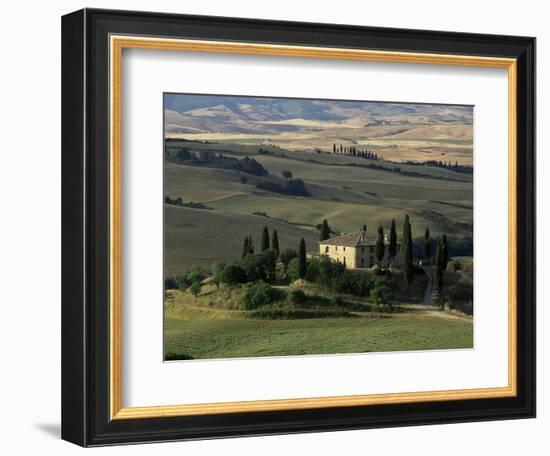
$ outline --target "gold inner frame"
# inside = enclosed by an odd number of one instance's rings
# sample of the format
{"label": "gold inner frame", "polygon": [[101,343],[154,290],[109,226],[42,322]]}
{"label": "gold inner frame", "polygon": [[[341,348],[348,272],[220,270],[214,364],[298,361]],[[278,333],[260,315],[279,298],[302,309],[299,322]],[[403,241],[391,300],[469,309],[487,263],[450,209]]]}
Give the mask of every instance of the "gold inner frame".
{"label": "gold inner frame", "polygon": [[[517,197],[516,193],[517,173],[517,143],[516,139],[517,117],[517,59],[476,56],[397,52],[351,49],[194,40],[111,35],[110,41],[110,276],[110,419],[133,419],[266,411],[272,411],[421,402],[512,397],[517,395],[517,336],[516,332],[517,316]],[[121,138],[122,50],[131,48],[170,51],[182,51],[279,56],[325,59],[354,60],[495,68],[507,69],[508,77],[508,282],[508,385],[504,387],[381,394],[305,398],[141,407],[122,407],[122,339],[121,335],[122,321],[122,258],[121,254],[122,212]]]}

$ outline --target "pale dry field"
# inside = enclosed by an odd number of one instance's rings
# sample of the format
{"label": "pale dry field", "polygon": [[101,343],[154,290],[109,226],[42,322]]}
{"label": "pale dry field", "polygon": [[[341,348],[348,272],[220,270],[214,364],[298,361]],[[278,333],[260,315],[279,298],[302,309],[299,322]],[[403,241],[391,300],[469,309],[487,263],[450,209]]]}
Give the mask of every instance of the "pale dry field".
{"label": "pale dry field", "polygon": [[343,125],[333,122],[321,122],[302,119],[293,119],[288,121],[278,121],[262,122],[262,124],[271,124],[299,126],[300,131],[270,133],[206,132],[194,133],[191,128],[185,133],[168,132],[166,138],[183,138],[194,141],[209,141],[223,143],[248,144],[269,144],[291,150],[312,150],[318,148],[324,151],[331,151],[334,144],[372,150],[387,160],[398,161],[415,161],[436,160],[458,162],[463,165],[473,165],[473,147],[472,126],[459,124],[447,125],[363,126]]}

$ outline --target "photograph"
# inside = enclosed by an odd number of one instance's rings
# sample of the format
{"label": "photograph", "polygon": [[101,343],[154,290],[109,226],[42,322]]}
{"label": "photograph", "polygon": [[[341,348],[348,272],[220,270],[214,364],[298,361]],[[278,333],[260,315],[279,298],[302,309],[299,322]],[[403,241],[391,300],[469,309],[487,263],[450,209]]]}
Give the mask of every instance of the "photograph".
{"label": "photograph", "polygon": [[[460,455],[478,449],[490,426],[503,449],[536,448],[542,426],[529,425],[537,415],[537,272],[537,189],[536,108],[550,103],[536,103],[537,34],[545,34],[541,13],[534,22],[515,8],[490,21],[492,12],[442,14],[398,0],[402,5],[379,17],[354,6],[330,9],[325,16],[296,2],[272,14],[221,2],[218,9],[161,12],[87,8],[63,12],[60,33],[41,13],[33,23],[43,45],[30,61],[62,61],[49,78],[56,90],[47,89],[41,74],[35,93],[49,98],[39,106],[57,106],[62,114],[32,125],[35,136],[61,143],[61,164],[37,149],[33,166],[12,166],[10,189],[26,189],[22,183],[47,180],[61,197],[47,194],[28,212],[36,196],[15,199],[24,214],[51,213],[47,201],[61,202],[61,217],[39,218],[60,224],[61,268],[51,267],[55,252],[33,257],[46,259],[38,270],[61,272],[61,285],[46,274],[43,282],[61,296],[61,315],[40,304],[31,334],[60,329],[50,348],[58,361],[40,355],[43,366],[28,363],[28,371],[53,372],[50,384],[31,391],[38,405],[47,401],[55,414],[34,424],[43,435],[56,422],[62,440],[84,447],[111,446],[163,442],[158,448],[223,438],[232,441],[265,442],[265,436],[292,435],[291,454],[300,446],[300,434],[345,436],[327,454],[368,431],[369,448],[387,453],[388,433],[408,432],[393,439],[395,452],[426,450],[426,438],[403,428],[436,427],[434,450],[452,441]],[[22,250],[43,231],[30,222],[5,224],[34,230],[20,242],[7,235],[15,254],[13,309],[29,310],[17,304],[29,287]],[[16,86],[6,94],[14,100],[14,151],[28,132],[28,107]],[[23,350],[7,350],[18,361],[35,352],[30,344]],[[17,446],[29,439],[27,425],[12,439]],[[12,171],[17,168],[38,177],[21,181]],[[17,323],[8,339],[25,342]],[[502,431],[509,420],[526,433]],[[471,436],[461,439],[465,423],[473,423]],[[49,15],[59,27],[59,13]]]}
{"label": "photograph", "polygon": [[473,238],[474,106],[401,102],[284,98],[206,94],[163,93],[164,145],[164,361],[281,356],[318,355],[473,348],[473,285],[474,251]]}

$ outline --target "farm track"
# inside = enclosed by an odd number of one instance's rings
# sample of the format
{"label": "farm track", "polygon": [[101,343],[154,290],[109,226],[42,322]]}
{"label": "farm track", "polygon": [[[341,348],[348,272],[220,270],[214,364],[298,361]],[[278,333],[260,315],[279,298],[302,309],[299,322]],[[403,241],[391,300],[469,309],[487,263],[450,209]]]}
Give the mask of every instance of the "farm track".
{"label": "farm track", "polygon": [[428,280],[424,294],[424,298],[423,301],[425,305],[432,306],[434,305],[433,300],[433,275],[430,268],[426,267],[427,266],[422,266],[422,268]]}

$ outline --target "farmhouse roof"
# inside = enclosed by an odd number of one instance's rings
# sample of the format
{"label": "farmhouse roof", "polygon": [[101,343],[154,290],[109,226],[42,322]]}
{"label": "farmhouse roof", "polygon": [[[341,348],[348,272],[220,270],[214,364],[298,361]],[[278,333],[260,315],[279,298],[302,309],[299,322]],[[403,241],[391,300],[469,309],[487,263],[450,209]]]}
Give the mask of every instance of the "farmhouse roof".
{"label": "farmhouse roof", "polygon": [[370,236],[362,230],[349,233],[339,236],[320,241],[320,244],[325,245],[329,245],[351,247],[371,246],[376,244],[376,240],[371,236]]}

